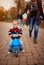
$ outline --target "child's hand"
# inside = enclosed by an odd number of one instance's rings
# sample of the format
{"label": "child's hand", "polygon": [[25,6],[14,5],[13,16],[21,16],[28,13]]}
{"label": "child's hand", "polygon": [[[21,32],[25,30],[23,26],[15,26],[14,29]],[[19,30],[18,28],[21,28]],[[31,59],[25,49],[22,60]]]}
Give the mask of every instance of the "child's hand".
{"label": "child's hand", "polygon": [[8,36],[12,39],[14,37],[11,35]]}
{"label": "child's hand", "polygon": [[20,37],[23,35],[19,34]]}

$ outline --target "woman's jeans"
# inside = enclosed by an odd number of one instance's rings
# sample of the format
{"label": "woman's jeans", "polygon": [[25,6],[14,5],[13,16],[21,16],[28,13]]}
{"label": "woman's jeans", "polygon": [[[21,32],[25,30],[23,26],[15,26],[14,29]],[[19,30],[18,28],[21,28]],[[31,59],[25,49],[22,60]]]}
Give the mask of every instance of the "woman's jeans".
{"label": "woman's jeans", "polygon": [[34,40],[37,40],[38,34],[38,27],[37,22],[35,18],[36,17],[32,17],[30,21],[29,33],[32,33],[33,27],[34,29]]}
{"label": "woman's jeans", "polygon": [[19,19],[18,20],[19,27],[21,27],[21,23],[22,21],[23,20]]}

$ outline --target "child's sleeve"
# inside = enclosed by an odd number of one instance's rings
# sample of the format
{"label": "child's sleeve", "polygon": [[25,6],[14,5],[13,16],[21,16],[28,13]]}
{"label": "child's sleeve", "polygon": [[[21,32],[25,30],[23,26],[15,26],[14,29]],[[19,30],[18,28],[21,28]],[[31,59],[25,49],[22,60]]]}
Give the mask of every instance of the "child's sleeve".
{"label": "child's sleeve", "polygon": [[11,32],[11,28],[8,32],[8,36],[9,35],[13,34]]}
{"label": "child's sleeve", "polygon": [[23,34],[23,32],[21,28],[19,31],[19,34]]}

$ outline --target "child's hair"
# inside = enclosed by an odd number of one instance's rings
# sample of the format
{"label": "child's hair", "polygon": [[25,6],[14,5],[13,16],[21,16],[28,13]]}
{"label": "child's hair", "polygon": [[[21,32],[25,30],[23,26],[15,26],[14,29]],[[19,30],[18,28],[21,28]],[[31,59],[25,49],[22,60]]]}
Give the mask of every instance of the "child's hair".
{"label": "child's hair", "polygon": [[33,2],[38,0],[31,0]]}
{"label": "child's hair", "polygon": [[18,24],[18,20],[13,20],[13,24]]}

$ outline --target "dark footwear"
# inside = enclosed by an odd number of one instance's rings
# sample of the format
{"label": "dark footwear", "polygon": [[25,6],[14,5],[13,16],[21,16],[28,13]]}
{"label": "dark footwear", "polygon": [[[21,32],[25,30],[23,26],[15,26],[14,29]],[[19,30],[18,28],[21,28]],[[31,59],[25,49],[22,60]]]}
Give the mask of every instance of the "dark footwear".
{"label": "dark footwear", "polygon": [[15,57],[18,57],[18,55],[15,55]]}
{"label": "dark footwear", "polygon": [[34,43],[37,44],[37,40],[34,40]]}
{"label": "dark footwear", "polygon": [[8,52],[12,53],[12,50],[10,49],[9,48]]}
{"label": "dark footwear", "polygon": [[22,49],[24,48],[20,48],[20,51],[24,50]]}
{"label": "dark footwear", "polygon": [[30,37],[32,37],[31,32],[29,34]]}

